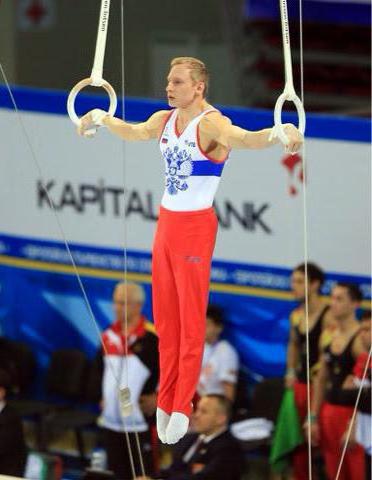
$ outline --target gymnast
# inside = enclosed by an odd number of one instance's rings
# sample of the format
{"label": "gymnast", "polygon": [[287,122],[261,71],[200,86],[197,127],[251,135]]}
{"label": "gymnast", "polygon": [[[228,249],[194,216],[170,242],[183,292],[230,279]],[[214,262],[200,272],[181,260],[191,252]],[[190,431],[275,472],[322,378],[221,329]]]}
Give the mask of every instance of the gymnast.
{"label": "gymnast", "polygon": [[[192,403],[200,373],[206,326],[205,321],[209,287],[211,260],[215,244],[218,222],[213,207],[213,202],[223,169],[232,148],[262,149],[282,141],[283,135],[279,139],[274,127],[256,131],[249,131],[234,125],[207,101],[209,76],[205,63],[193,57],[180,57],[172,60],[167,80],[166,93],[170,109],[156,112],[145,122],[137,124],[128,123],[102,110],[96,109],[89,112],[80,119],[78,134],[89,137],[96,128],[104,126],[112,133],[127,141],[158,139],[160,148],[165,164],[165,185],[153,247],[152,274],[153,311],[156,330],[159,338],[160,378],[157,408],[157,431],[161,442],[171,444],[176,443],[187,433]],[[284,124],[283,129],[287,139],[285,149],[289,154],[299,151],[303,143],[303,136],[293,124]]]}

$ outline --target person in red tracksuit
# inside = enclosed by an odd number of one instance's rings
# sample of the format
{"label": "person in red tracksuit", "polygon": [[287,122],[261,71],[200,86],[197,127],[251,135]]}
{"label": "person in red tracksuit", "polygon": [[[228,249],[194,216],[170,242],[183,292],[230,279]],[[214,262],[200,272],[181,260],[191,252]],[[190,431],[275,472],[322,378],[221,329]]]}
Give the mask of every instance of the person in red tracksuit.
{"label": "person in red tracksuit", "polygon": [[[305,305],[305,264],[300,264],[293,270],[291,278],[291,285],[293,297],[301,303],[291,314],[290,321],[291,326],[287,354],[287,366],[285,378],[285,384],[287,388],[293,388],[296,406],[301,424],[305,422],[308,410],[307,387],[307,359]],[[329,342],[334,321],[329,306],[321,297],[320,292],[324,279],[324,274],[316,264],[308,262],[307,267],[308,286],[309,334],[309,357],[310,379],[311,385],[316,375],[319,367],[319,358],[322,346]],[[308,461],[308,445],[304,443],[295,449],[292,456],[292,472],[294,480],[308,480],[309,476]]]}
{"label": "person in red tracksuit", "polygon": [[[325,462],[327,476],[328,480],[334,480],[340,467],[345,432],[353,413],[353,406],[348,405],[344,400],[343,384],[348,376],[352,374],[355,361],[359,355],[365,351],[359,335],[360,326],[356,316],[356,311],[362,298],[361,292],[357,286],[347,283],[339,283],[332,289],[331,300],[331,311],[337,322],[337,328],[331,342],[322,353],[319,373],[314,383],[313,403],[311,414],[311,426],[312,441],[314,445],[319,445]],[[365,467],[364,449],[359,445],[348,445],[338,478],[339,480],[364,479]]]}
{"label": "person in red tracksuit", "polygon": [[[208,72],[203,62],[191,57],[180,57],[172,60],[167,80],[166,92],[171,109],[155,112],[146,122],[134,125],[113,117],[101,110],[94,110],[82,117],[79,132],[83,136],[93,127],[104,125],[113,133],[126,140],[143,140],[158,139],[165,166],[165,189],[161,204],[153,251],[152,275],[153,279],[153,309],[155,324],[159,339],[160,375],[157,416],[157,429],[159,438],[166,443],[175,443],[184,436],[188,429],[192,403],[200,373],[205,335],[205,322],[209,285],[211,260],[215,243],[218,222],[212,205],[222,172],[231,148],[264,148],[279,142],[271,128],[251,132],[236,126],[207,102]],[[302,135],[292,124],[286,124],[284,128],[289,140],[285,150],[292,153],[300,150],[303,140]]]}

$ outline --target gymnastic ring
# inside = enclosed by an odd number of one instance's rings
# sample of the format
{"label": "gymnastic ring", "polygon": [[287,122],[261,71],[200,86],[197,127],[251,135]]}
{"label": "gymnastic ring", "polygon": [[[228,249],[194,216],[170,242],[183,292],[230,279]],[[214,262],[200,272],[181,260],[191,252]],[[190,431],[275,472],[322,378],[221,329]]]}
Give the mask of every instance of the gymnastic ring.
{"label": "gymnastic ring", "polygon": [[289,96],[285,91],[278,98],[275,106],[274,113],[274,122],[276,133],[279,138],[283,144],[287,145],[289,141],[287,136],[284,131],[281,116],[282,112],[282,108],[285,101],[293,101],[297,110],[299,121],[298,131],[299,130],[303,136],[305,131],[306,125],[306,118],[304,109],[303,105],[301,101],[297,95],[293,95]]}
{"label": "gymnastic ring", "polygon": [[117,97],[115,92],[112,86],[106,80],[102,79],[99,85],[90,78],[85,78],[76,84],[71,90],[68,97],[67,102],[67,111],[69,116],[71,120],[75,125],[80,126],[80,119],[77,115],[75,111],[75,100],[78,93],[84,88],[88,86],[99,86],[106,90],[109,96],[110,102],[108,113],[110,116],[114,116],[117,106]]}

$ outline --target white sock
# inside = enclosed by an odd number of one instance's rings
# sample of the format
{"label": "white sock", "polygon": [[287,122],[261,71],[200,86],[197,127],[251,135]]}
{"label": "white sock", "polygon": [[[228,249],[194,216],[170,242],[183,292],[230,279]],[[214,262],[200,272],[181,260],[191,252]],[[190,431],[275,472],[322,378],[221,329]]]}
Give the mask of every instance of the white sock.
{"label": "white sock", "polygon": [[166,431],[166,442],[169,444],[173,444],[178,442],[187,432],[189,425],[189,418],[185,415],[181,413],[177,412],[173,412],[170,417]]}
{"label": "white sock", "polygon": [[156,411],[156,416],[157,430],[158,436],[162,443],[166,443],[166,431],[170,417],[167,413],[158,407]]}

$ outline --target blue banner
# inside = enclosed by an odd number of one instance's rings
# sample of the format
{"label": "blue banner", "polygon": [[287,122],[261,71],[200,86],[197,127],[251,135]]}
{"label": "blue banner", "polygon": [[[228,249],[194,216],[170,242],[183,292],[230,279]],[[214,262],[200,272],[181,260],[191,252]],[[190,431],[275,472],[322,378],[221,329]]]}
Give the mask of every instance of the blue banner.
{"label": "blue banner", "polygon": [[[0,332],[8,337],[25,341],[32,346],[40,367],[44,369],[54,348],[79,348],[92,357],[99,345],[98,329],[102,331],[112,322],[111,296],[115,283],[123,279],[124,263],[122,251],[71,244],[70,249],[83,284],[94,317],[90,316],[82,291],[64,243],[0,235]],[[290,311],[297,305],[292,301],[289,289],[290,270],[265,266],[220,262],[213,262],[210,301],[223,307],[226,314],[225,336],[237,347],[243,367],[254,380],[263,376],[283,375],[289,326],[288,318]],[[145,315],[152,321],[151,286],[151,257],[149,253],[137,251],[127,251],[128,279],[142,284],[146,290]],[[328,274],[323,293],[327,295],[335,281],[353,281],[360,285],[367,299],[371,294],[369,278],[344,275]]]}

